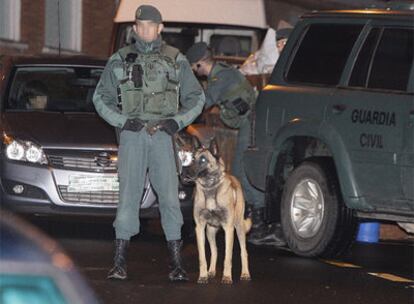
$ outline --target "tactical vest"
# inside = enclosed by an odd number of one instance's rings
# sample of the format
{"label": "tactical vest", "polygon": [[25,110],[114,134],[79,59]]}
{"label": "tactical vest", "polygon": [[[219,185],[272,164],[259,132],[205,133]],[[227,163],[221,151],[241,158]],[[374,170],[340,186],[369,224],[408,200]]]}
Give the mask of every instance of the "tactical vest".
{"label": "tactical vest", "polygon": [[120,99],[122,113],[129,118],[138,118],[146,121],[156,119],[161,119],[173,116],[179,111],[179,66],[176,62],[176,58],[179,52],[177,49],[166,45],[162,45],[160,53],[143,54],[138,52],[132,44],[120,50],[119,53],[123,61],[124,67],[124,77],[117,88]]}
{"label": "tactical vest", "polygon": [[[251,110],[252,108],[253,108],[256,100],[256,95],[252,87],[249,82],[245,77],[241,77],[241,81],[231,87],[225,92],[220,96],[220,100],[218,104],[220,108],[220,117],[224,124],[232,128],[239,128],[242,122],[247,118],[251,111],[249,111],[243,115],[239,115],[239,112],[231,102],[239,98],[249,104]],[[217,63],[215,69],[215,74],[217,74],[224,70],[233,68],[228,65],[224,63]]]}

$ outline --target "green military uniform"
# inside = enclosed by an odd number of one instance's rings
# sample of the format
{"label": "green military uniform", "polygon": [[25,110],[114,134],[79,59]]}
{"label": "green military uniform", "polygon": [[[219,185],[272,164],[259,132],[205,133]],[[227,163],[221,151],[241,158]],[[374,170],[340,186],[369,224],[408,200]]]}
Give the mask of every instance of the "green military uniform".
{"label": "green military uniform", "polygon": [[[204,103],[204,95],[201,87],[192,72],[189,64],[185,57],[175,49],[164,44],[160,38],[150,43],[142,41],[134,34],[136,42],[132,45],[122,49],[111,56],[97,86],[93,99],[97,111],[101,117],[114,127],[122,128],[129,119],[138,119],[148,126],[160,120],[173,119],[180,129],[190,124],[201,113]],[[139,231],[139,210],[147,171],[152,185],[158,197],[162,225],[167,241],[181,239],[181,228],[183,221],[178,198],[178,180],[172,139],[170,135],[160,130],[151,135],[144,128],[137,132],[122,130],[120,134],[118,171],[120,183],[120,200],[114,225],[117,239],[128,240]]]}
{"label": "green military uniform", "polygon": [[[207,79],[207,88],[205,92],[206,96],[206,108],[217,104],[220,108],[220,119],[229,127],[239,129],[235,154],[232,164],[232,174],[240,180],[243,188],[245,197],[247,202],[257,208],[264,208],[264,193],[253,187],[247,179],[242,162],[243,153],[248,147],[250,140],[251,129],[250,122],[251,110],[254,106],[256,97],[253,89],[247,79],[236,69],[224,63],[215,63]],[[241,114],[233,102],[240,99],[249,105],[246,112]]]}

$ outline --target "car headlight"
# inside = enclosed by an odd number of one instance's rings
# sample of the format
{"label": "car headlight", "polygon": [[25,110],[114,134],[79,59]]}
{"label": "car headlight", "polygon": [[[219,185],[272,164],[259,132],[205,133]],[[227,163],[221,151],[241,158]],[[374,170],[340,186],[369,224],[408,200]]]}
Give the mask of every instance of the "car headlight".
{"label": "car headlight", "polygon": [[7,137],[7,140],[4,140],[5,144],[5,153],[8,159],[13,160],[22,161],[26,161],[32,163],[47,164],[47,160],[45,155],[42,149],[37,145],[29,141],[23,141],[17,140]]}
{"label": "car headlight", "polygon": [[43,153],[41,149],[41,148],[38,147],[31,144],[27,149],[26,152],[26,159],[30,162],[37,163],[35,162],[40,162],[42,159]]}
{"label": "car headlight", "polygon": [[19,143],[15,141],[14,141],[6,147],[6,154],[9,159],[14,160],[22,160],[24,156],[24,146]]}
{"label": "car headlight", "polygon": [[187,167],[191,165],[193,161],[193,153],[191,151],[187,151],[181,150],[177,152],[180,160],[183,167]]}

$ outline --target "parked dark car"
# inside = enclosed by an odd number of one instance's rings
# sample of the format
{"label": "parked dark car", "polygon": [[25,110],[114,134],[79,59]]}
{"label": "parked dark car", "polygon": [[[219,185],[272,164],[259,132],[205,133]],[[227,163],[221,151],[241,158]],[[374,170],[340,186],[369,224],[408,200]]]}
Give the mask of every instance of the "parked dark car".
{"label": "parked dark car", "polygon": [[[3,57],[0,62],[0,94],[1,98],[0,115],[1,146],[0,151],[0,193],[3,204],[16,211],[34,214],[52,214],[113,215],[118,203],[117,148],[115,131],[95,113],[92,98],[95,88],[105,65],[105,61],[76,57],[37,58],[29,57]],[[143,217],[158,215],[157,199],[147,179],[141,205]],[[191,187],[183,187],[179,193],[183,206],[191,207]]]}
{"label": "parked dark car", "polygon": [[313,12],[302,17],[292,33],[273,71],[269,83],[260,94],[257,101],[256,114],[255,147],[245,153],[245,167],[247,174],[256,187],[266,191],[268,222],[281,222],[288,245],[295,253],[304,256],[335,256],[344,252],[355,238],[359,218],[365,218],[414,223],[414,10],[374,9],[369,10]]}
{"label": "parked dark car", "polygon": [[58,304],[67,304],[71,303],[88,304],[99,303],[95,295],[75,266],[72,260],[62,250],[55,241],[45,235],[32,225],[13,215],[2,211],[0,218],[0,303],[4,304],[27,303]]}

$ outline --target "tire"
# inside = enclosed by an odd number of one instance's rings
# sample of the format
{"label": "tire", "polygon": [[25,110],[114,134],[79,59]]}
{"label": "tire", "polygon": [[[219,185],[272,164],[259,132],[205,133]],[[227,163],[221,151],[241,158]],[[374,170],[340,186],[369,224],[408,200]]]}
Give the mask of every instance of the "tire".
{"label": "tire", "polygon": [[[358,222],[352,210],[346,207],[340,194],[338,181],[332,160],[328,158],[320,158],[304,162],[293,171],[288,178],[283,191],[281,206],[281,224],[288,245],[295,254],[307,257],[322,257],[327,258],[340,256],[347,251],[355,238],[358,226]],[[300,200],[300,196],[305,199]]]}

